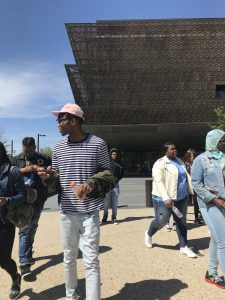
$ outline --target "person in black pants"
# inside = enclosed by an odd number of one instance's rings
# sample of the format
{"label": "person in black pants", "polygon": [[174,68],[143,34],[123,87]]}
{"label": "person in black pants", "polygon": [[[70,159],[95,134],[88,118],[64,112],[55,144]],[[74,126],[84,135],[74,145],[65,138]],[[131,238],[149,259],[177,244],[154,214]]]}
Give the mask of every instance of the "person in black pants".
{"label": "person in black pants", "polygon": [[112,208],[112,220],[113,224],[118,224],[117,218],[117,214],[118,198],[120,193],[119,182],[122,178],[124,173],[122,165],[118,162],[119,154],[119,150],[116,148],[112,148],[110,151],[110,167],[114,176],[116,183],[115,187],[105,195],[104,202],[104,213],[101,224],[106,223],[108,216],[108,209],[111,202]]}
{"label": "person in black pants", "polygon": [[[205,225],[204,221],[201,215],[201,212],[200,212],[197,200],[197,193],[196,195],[195,191],[193,195],[190,195],[192,202],[194,206],[194,212],[195,218],[194,223],[198,225]],[[197,155],[196,154],[195,150],[191,149],[188,149],[184,156],[183,161],[184,161],[187,172],[191,175],[191,170],[193,162]]]}
{"label": "person in black pants", "polygon": [[[17,266],[15,262],[11,257],[12,251],[15,235],[15,226],[7,220],[8,207],[17,204],[24,202],[26,199],[26,189],[24,183],[23,178],[18,168],[14,167],[10,171],[11,164],[6,152],[4,145],[0,142],[0,267],[6,271],[10,275],[12,280],[12,284],[9,295],[9,299],[17,299],[20,294],[21,276],[17,270]],[[9,172],[11,172],[12,183],[13,191],[11,191],[9,180]]]}

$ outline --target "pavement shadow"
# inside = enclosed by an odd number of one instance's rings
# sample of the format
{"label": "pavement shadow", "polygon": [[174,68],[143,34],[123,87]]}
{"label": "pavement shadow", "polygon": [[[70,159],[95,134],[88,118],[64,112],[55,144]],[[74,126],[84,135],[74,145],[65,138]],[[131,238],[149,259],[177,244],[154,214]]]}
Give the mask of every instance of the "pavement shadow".
{"label": "pavement shadow", "polygon": [[188,242],[189,245],[194,248],[195,251],[204,250],[209,248],[210,237],[202,237],[204,238],[193,239],[189,239]]}
{"label": "pavement shadow", "polygon": [[179,244],[175,245],[164,245],[156,243],[153,242],[153,247],[156,248],[158,247],[159,248],[171,250],[177,250],[175,251],[179,250],[180,246],[179,248]]}
{"label": "pavement shadow", "polygon": [[[63,262],[63,253],[59,253],[59,254],[47,256],[36,257],[35,260],[35,261],[44,260],[49,260],[43,264],[32,271],[32,273],[24,279],[24,280],[28,282],[32,282],[37,280],[37,275],[41,273],[50,267],[54,266]],[[99,254],[104,253],[108,251],[112,250],[112,248],[107,246],[100,246],[99,249]],[[79,249],[78,255],[78,259],[82,258],[82,253]]]}
{"label": "pavement shadow", "polygon": [[27,282],[33,282],[37,280],[37,275],[41,273],[45,270],[60,263],[62,263],[63,259],[63,253],[58,253],[60,254],[45,256],[37,257],[33,258],[36,260],[34,261],[45,260],[49,260],[40,266],[34,269],[35,265],[31,267],[32,273],[28,276],[27,276],[23,279]]}
{"label": "pavement shadow", "polygon": [[119,220],[119,223],[128,222],[136,221],[144,219],[149,219],[154,217],[152,216],[147,215],[149,216],[135,217],[129,217],[122,219]]}
{"label": "pavement shadow", "polygon": [[203,226],[207,226],[204,224],[200,225],[195,223],[187,223],[187,227],[189,231],[190,230],[198,228]]}
{"label": "pavement shadow", "polygon": [[[200,254],[199,251],[199,250],[203,250],[208,249],[209,245],[210,238],[208,237],[202,237],[204,238],[193,239],[189,239],[188,242],[188,246],[192,248],[195,253]],[[154,248],[157,247],[172,250],[179,250],[180,246],[179,247],[179,243],[175,245],[164,245],[158,244],[153,242],[153,246]]]}
{"label": "pavement shadow", "polygon": [[169,300],[173,296],[178,293],[183,289],[188,288],[188,285],[177,279],[170,279],[168,280],[147,280],[139,282],[133,283],[126,283],[124,287],[120,290],[118,294],[107,298],[101,300],[141,300],[139,299],[146,300]]}
{"label": "pavement shadow", "polygon": [[[18,299],[22,298],[23,296],[30,297],[27,299],[32,300],[55,300],[65,298],[65,286],[64,284],[60,284],[60,285],[52,287],[43,291],[39,293],[34,292],[32,288],[27,289],[23,291],[20,295]],[[79,281],[78,279],[78,292],[81,296],[80,300],[85,299],[85,281],[84,279],[80,279]]]}

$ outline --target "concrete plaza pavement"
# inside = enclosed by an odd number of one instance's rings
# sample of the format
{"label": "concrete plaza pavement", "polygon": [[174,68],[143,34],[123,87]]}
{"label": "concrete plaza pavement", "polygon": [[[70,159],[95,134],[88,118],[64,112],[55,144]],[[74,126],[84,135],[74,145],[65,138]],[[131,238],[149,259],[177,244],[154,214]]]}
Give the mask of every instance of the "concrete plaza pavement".
{"label": "concrete plaza pavement", "polygon": [[[144,233],[154,215],[153,208],[137,207],[136,203],[137,199],[142,199],[144,205],[145,198],[137,197],[141,193],[132,191],[128,200],[124,197],[121,191],[120,204],[129,205],[118,210],[119,225],[108,223],[101,227],[100,249],[101,283],[102,300],[163,300],[174,299],[189,300],[210,299],[215,298],[219,300],[225,299],[225,291],[205,282],[204,277],[208,263],[209,232],[206,226],[197,226],[193,224],[193,207],[189,207],[187,219],[189,230],[188,234],[189,244],[199,256],[194,260],[180,254],[176,232],[166,232],[163,228],[153,238],[154,247],[150,250],[144,246]],[[62,250],[59,226],[59,212],[51,210],[46,202],[46,208],[41,217],[34,247],[34,256],[36,263],[32,268],[33,274],[29,282],[22,281],[22,292],[19,300],[58,300],[65,299],[65,294],[62,257]],[[11,282],[7,273],[0,268],[1,281],[0,286],[0,300],[7,300]],[[79,289],[81,296],[81,300],[85,299],[84,292],[84,270],[81,255],[79,255],[77,265],[79,281]],[[13,252],[13,256],[18,264],[18,234],[16,237]],[[136,200],[132,203],[131,194]],[[135,184],[129,190],[131,191]]]}

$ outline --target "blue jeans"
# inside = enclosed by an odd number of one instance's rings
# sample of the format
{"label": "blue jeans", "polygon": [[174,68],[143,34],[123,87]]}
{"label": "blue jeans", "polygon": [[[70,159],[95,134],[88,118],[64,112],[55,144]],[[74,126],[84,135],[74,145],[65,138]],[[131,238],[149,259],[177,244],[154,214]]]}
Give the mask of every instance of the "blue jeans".
{"label": "blue jeans", "polygon": [[39,201],[38,199],[33,203],[34,211],[30,225],[29,225],[24,228],[19,230],[19,262],[23,267],[23,265],[32,264],[32,251],[34,240],[38,225],[38,222],[45,203],[44,201]]}
{"label": "blue jeans", "polygon": [[100,272],[98,256],[99,254],[99,238],[100,234],[99,215],[98,210],[93,212],[84,214],[76,213],[73,215],[61,213],[61,230],[64,252],[64,268],[66,292],[66,300],[75,300],[77,295],[77,263],[76,263],[80,241],[80,249],[82,252],[85,271],[86,283],[86,300],[100,300]]}
{"label": "blue jeans", "polygon": [[225,277],[225,210],[208,204],[208,208],[200,208],[203,218],[209,229],[211,234],[210,242],[209,247],[209,252],[210,256],[209,261],[208,271],[214,274],[217,274],[218,264],[221,268],[224,275]]}
{"label": "blue jeans", "polygon": [[183,217],[179,218],[173,213],[171,209],[166,207],[163,201],[157,201],[153,199],[153,204],[155,212],[155,218],[151,223],[148,231],[148,235],[152,237],[158,230],[162,228],[168,223],[172,213],[173,215],[174,220],[176,223],[176,231],[178,236],[180,247],[185,247],[187,244],[187,230],[186,219],[188,203],[188,197],[184,199],[179,201],[174,202],[174,204],[179,210],[183,215]]}
{"label": "blue jeans", "polygon": [[115,219],[117,216],[117,210],[118,202],[119,192],[120,194],[119,184],[117,183],[115,187],[109,192],[106,195],[104,199],[104,214],[103,218],[107,219],[108,217],[108,209],[111,201],[112,205],[112,219]]}

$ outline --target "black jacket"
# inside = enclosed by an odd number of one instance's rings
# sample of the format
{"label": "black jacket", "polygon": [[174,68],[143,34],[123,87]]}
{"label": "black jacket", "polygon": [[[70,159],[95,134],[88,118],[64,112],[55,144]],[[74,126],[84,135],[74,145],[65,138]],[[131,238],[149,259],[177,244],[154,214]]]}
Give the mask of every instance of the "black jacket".
{"label": "black jacket", "polygon": [[117,183],[122,179],[123,175],[123,167],[116,161],[111,159],[110,162],[110,167],[114,176],[116,183]]}
{"label": "black jacket", "polygon": [[[37,165],[45,167],[47,167],[51,165],[51,160],[50,160],[41,154],[35,152],[35,154],[28,160],[23,153],[21,153],[13,158],[12,160],[12,164],[16,166],[20,169],[23,168],[29,164]],[[48,194],[48,187],[44,186],[40,177],[35,173],[33,173],[34,180],[34,184],[32,187],[37,190],[37,201],[46,201]],[[25,177],[29,177],[32,173],[24,173],[23,176]]]}

